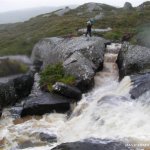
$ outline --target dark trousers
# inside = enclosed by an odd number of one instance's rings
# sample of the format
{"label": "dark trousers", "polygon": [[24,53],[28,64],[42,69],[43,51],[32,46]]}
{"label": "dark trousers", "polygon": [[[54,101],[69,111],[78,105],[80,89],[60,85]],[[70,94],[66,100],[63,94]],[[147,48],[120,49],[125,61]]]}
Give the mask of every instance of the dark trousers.
{"label": "dark trousers", "polygon": [[89,34],[90,38],[92,35],[91,34],[91,30],[87,29],[86,36]]}

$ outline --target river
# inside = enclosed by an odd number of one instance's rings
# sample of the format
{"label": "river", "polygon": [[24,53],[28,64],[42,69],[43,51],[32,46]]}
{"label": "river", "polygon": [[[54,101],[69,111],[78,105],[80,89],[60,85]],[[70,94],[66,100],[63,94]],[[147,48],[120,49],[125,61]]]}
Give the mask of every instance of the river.
{"label": "river", "polygon": [[[122,141],[127,144],[150,144],[150,107],[148,104],[150,101],[150,92],[147,92],[137,99],[134,100],[130,98],[129,90],[133,87],[129,76],[126,76],[121,82],[117,81],[119,80],[118,68],[116,62],[119,50],[122,45],[113,43],[112,45],[108,46],[105,54],[104,65],[103,70],[97,73],[95,77],[95,86],[89,93],[83,94],[82,99],[75,107],[72,113],[69,117],[65,114],[59,114],[55,113],[51,114],[46,114],[41,117],[29,117],[22,119],[16,119],[11,116],[9,109],[5,109],[1,120],[0,121],[0,150],[15,150],[19,149],[18,145],[25,143],[34,143],[34,147],[25,148],[25,150],[49,150],[59,144],[66,142],[82,141],[83,140],[89,138],[108,139],[113,140]],[[39,133],[44,133],[52,135],[57,136],[57,142],[49,143],[41,141],[39,137]],[[32,90],[31,96],[38,96],[39,89],[38,84],[38,74],[36,74],[37,81],[35,82],[33,92]]]}

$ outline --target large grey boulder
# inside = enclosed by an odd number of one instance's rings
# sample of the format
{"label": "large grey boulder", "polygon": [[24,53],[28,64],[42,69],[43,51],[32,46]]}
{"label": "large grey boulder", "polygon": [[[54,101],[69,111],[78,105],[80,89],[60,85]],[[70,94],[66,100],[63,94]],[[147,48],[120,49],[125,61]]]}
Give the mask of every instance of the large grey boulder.
{"label": "large grey boulder", "polygon": [[131,45],[128,43],[124,43],[119,53],[117,61],[119,69],[120,77],[121,78],[122,78],[127,75],[131,75],[141,73],[145,73],[150,72],[150,49],[148,48],[136,45]]}
{"label": "large grey boulder", "polygon": [[88,59],[83,56],[84,55],[78,52],[76,52],[64,62],[64,67],[67,73],[68,73],[76,77],[76,83],[77,87],[83,91],[85,91],[94,85],[94,78],[93,78],[95,74],[96,66]]}
{"label": "large grey boulder", "polygon": [[105,49],[104,44],[106,41],[105,39],[98,37],[93,37],[89,39],[83,36],[79,37],[67,38],[55,38],[57,37],[43,39],[36,44],[33,50],[31,58],[35,66],[38,62],[43,62],[39,64],[43,64],[42,66],[43,70],[47,65],[52,64],[63,63],[66,73],[69,73],[75,77],[80,85],[79,89],[80,88],[84,92],[86,87],[87,90],[89,86],[89,89],[93,83],[93,79],[96,71],[103,66],[104,55],[104,51]]}
{"label": "large grey boulder", "polygon": [[[49,61],[50,61],[49,64],[53,64],[52,63],[54,64],[59,62],[59,57],[61,57],[57,54],[59,54],[59,51],[57,52],[56,48],[58,45],[59,44],[63,41],[63,38],[60,38],[54,37],[52,38],[46,38],[41,40],[35,45],[33,50],[32,53],[31,59],[32,59],[34,65],[38,65],[36,64],[41,65],[42,65],[42,63],[46,64],[46,63],[48,64],[47,60],[44,60],[47,58],[48,54],[50,58]],[[52,54],[49,55],[49,53],[50,53]],[[37,66],[39,67],[41,66]]]}

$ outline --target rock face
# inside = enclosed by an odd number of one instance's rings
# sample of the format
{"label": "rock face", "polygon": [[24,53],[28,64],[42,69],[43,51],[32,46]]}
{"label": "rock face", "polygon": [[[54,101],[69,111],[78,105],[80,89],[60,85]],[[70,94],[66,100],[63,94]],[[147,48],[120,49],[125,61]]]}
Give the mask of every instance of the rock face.
{"label": "rock face", "polygon": [[52,149],[53,150],[129,150],[126,146],[125,148],[125,144],[118,142],[114,142],[104,143],[106,142],[101,143],[97,143],[85,141],[86,142],[81,142],[65,143],[60,145]]}
{"label": "rock face", "polygon": [[35,46],[32,53],[32,58],[33,62],[36,66],[37,62],[43,62],[43,69],[44,67],[50,64],[54,64],[58,63],[63,62],[64,67],[66,72],[74,76],[77,80],[77,86],[83,91],[87,90],[87,88],[92,88],[90,87],[94,84],[93,82],[93,78],[95,74],[96,71],[100,68],[102,68],[104,56],[104,52],[105,48],[104,49],[104,44],[106,40],[99,37],[92,37],[92,38],[88,40],[88,39],[84,37],[64,38],[60,38],[52,37],[54,38],[49,38],[43,39],[35,45]]}
{"label": "rock face", "polygon": [[131,82],[133,83],[133,87],[130,92],[132,98],[135,99],[142,95],[144,93],[150,90],[150,73],[146,73],[148,74],[138,75],[131,76]]}
{"label": "rock face", "polygon": [[124,5],[123,9],[126,10],[132,10],[133,8],[131,3],[127,2],[124,4]]}
{"label": "rock face", "polygon": [[60,82],[56,82],[54,86],[53,84],[53,91],[58,94],[62,95],[66,97],[71,98],[75,100],[80,100],[82,96],[82,92],[77,88],[70,86]]}
{"label": "rock face", "polygon": [[30,74],[26,74],[21,76],[20,76],[10,80],[11,81],[9,81],[5,83],[0,83],[0,105],[2,108],[6,106],[13,105],[21,98],[25,97],[29,95],[34,81],[33,76]]}
{"label": "rock face", "polygon": [[131,75],[141,73],[145,73],[150,72],[150,49],[148,48],[135,45],[129,45],[128,43],[124,43],[121,50],[120,50],[117,61],[119,69],[120,77],[120,79],[127,75]]}
{"label": "rock face", "polygon": [[67,112],[70,108],[70,104],[68,99],[61,96],[60,96],[53,94],[48,93],[44,93],[39,96],[34,98],[28,99],[24,104],[23,109],[21,113],[21,117],[23,117],[29,115],[42,115],[46,113],[50,113],[56,111],[54,112],[62,113]]}

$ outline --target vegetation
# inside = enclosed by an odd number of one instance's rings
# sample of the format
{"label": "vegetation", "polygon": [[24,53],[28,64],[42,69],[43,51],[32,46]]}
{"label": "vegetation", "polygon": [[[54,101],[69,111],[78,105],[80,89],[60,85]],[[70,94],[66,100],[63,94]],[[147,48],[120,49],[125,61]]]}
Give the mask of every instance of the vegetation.
{"label": "vegetation", "polygon": [[75,78],[73,76],[66,74],[65,73],[64,69],[62,65],[63,64],[58,63],[60,64],[50,65],[48,65],[40,74],[41,76],[40,81],[40,85],[42,88],[42,89],[50,91],[52,90],[52,85],[56,83],[54,82],[62,82],[66,84],[73,85],[75,81]]}
{"label": "vegetation", "polygon": [[[90,18],[95,17],[95,15],[100,13],[99,9],[92,12],[88,12],[85,5],[84,5],[70,11],[63,16],[58,16],[53,13],[38,16],[29,20],[23,23],[12,24],[4,26],[5,25],[0,25],[0,56],[4,55],[17,54],[25,54],[30,55],[34,44],[42,38],[46,37],[59,36],[78,35],[77,29],[82,28],[86,26],[86,21]],[[99,35],[109,39],[118,40],[121,38],[124,33],[129,32],[133,33],[135,35],[132,40],[136,42],[136,36],[138,33],[140,26],[144,24],[149,23],[150,17],[150,11],[149,7],[141,11],[137,11],[136,9],[130,10],[132,11],[127,11],[110,6],[106,5],[102,5],[103,11],[105,16],[102,20],[96,21],[93,28],[104,28],[111,27],[113,30],[110,32],[101,34]]]}
{"label": "vegetation", "polygon": [[0,59],[0,77],[2,77],[12,75],[20,74],[25,73],[27,72],[29,68],[26,64],[13,60],[6,59],[2,59],[1,61]]}

